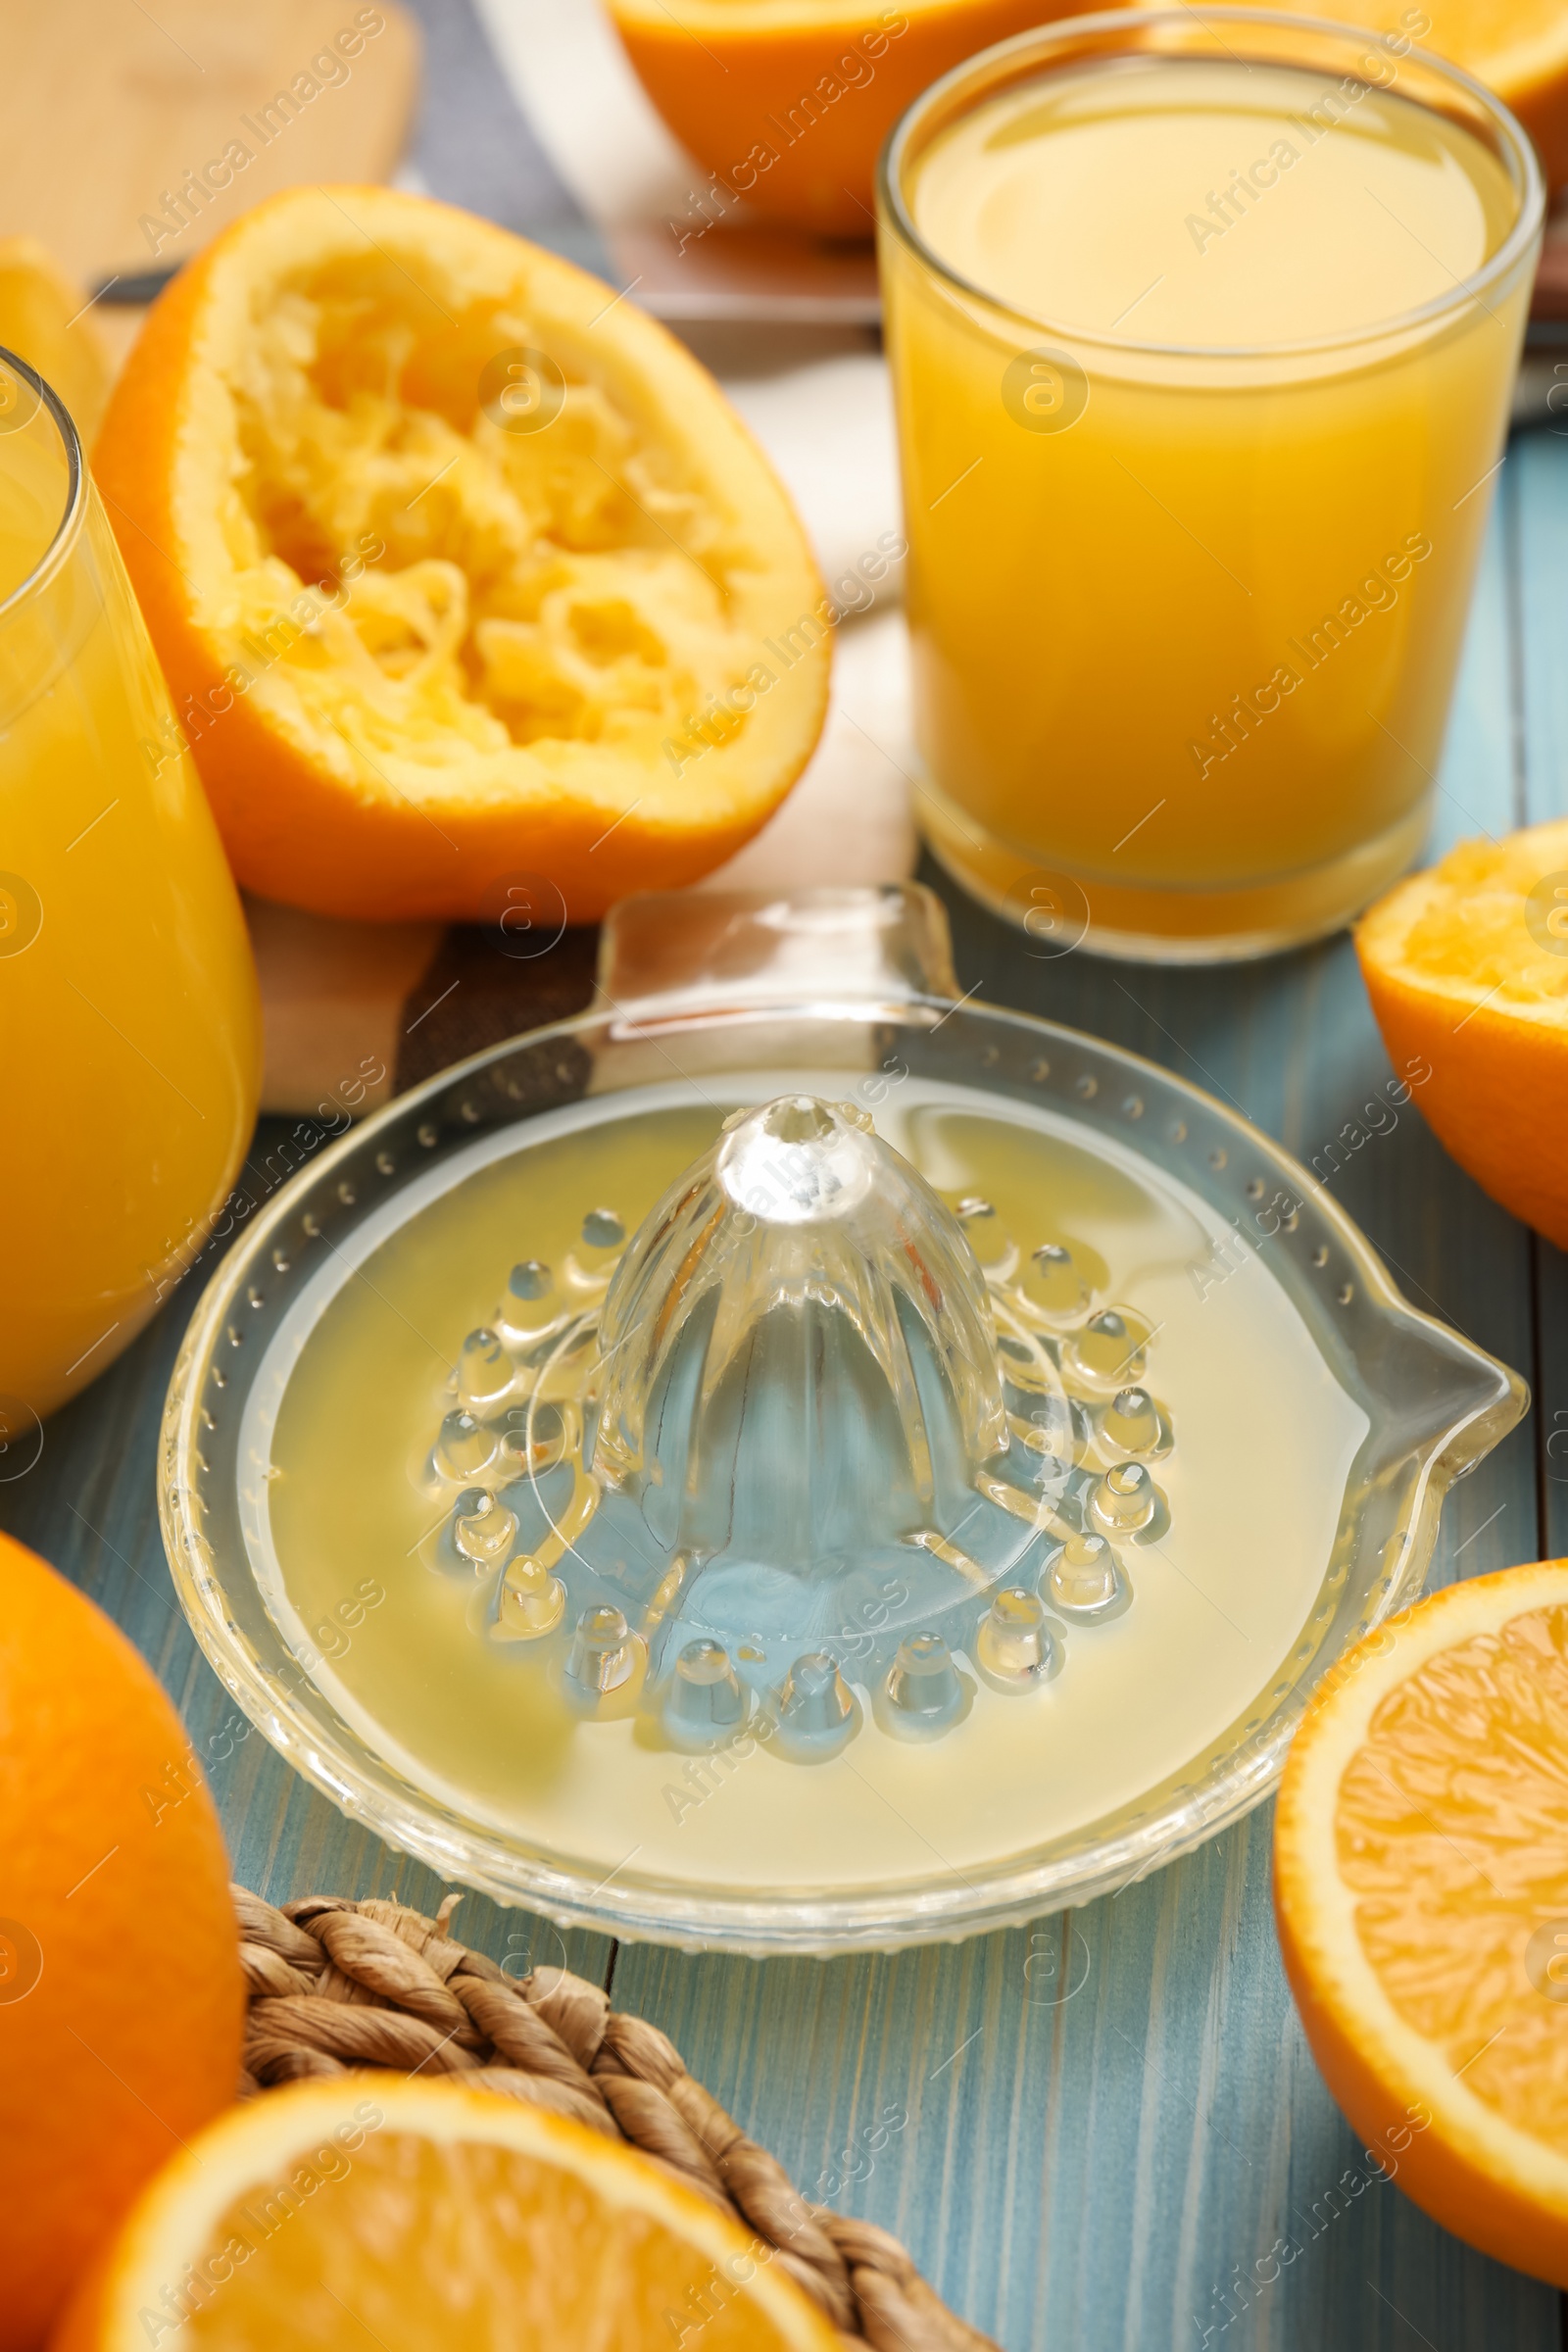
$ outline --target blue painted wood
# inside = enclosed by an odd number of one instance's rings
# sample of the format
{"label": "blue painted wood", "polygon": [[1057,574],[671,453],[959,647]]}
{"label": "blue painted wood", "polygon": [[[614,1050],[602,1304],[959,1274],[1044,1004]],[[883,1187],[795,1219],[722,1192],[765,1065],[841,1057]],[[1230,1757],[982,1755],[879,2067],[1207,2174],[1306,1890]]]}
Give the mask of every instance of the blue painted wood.
{"label": "blue painted wood", "polygon": [[1478,2257],[1430,2224],[1370,2167],[1319,2082],[1281,1978],[1269,1908],[1269,1816],[1261,1812],[1194,1857],[1069,1918],[954,1947],[828,1963],[721,1961],[621,1947],[612,1985],[615,2002],[658,2019],[704,2080],[823,2201],[883,2223],[913,2246],[942,2294],[1005,2346],[1152,2352],[1164,2347],[1374,2348],[1558,2352],[1556,2296]]}
{"label": "blue painted wood", "polygon": [[[817,2196],[899,2230],[946,2296],[1008,2347],[1139,2352],[1224,2344],[1226,2351],[1561,2352],[1558,2298],[1451,2240],[1366,2167],[1316,2074],[1289,2003],[1268,1909],[1268,1814],[1262,1811],[1192,1858],[1077,1914],[966,1944],[825,1963],[720,1961],[569,1936],[569,1961],[670,2032],[695,2071]],[[38,1467],[0,1490],[0,1524],[52,1558],[125,1628],[175,1696],[216,1791],[240,1877],[269,1894],[392,1889],[428,1908],[438,1885],[340,1817],[240,1726],[174,1606],[154,1519],[153,1474],[160,1401],[202,1268],[122,1360],[49,1425]],[[1232,1101],[1310,1161],[1390,1076],[1346,941],[1237,972],[1165,974],[1072,959],[1043,965],[1023,941],[949,894],[963,985],[1130,1044]],[[1525,1235],[1449,1162],[1418,1117],[1419,1096],[1392,1132],[1349,1153],[1332,1183],[1415,1298],[1545,1384],[1550,1416],[1516,1433],[1450,1499],[1435,1573],[1442,1580],[1536,1556],[1544,1537],[1568,1550],[1568,1465],[1545,1443],[1568,1418],[1568,1264]],[[1506,467],[1441,781],[1436,845],[1568,807],[1568,681],[1552,659],[1568,589],[1568,447],[1544,434],[1520,444]],[[468,1896],[459,1930],[511,1966],[555,1954],[552,1934]]]}
{"label": "blue painted wood", "polygon": [[1435,802],[1428,855],[1435,860],[1462,839],[1500,833],[1526,821],[1520,751],[1521,715],[1518,710],[1519,517],[1521,473],[1530,463],[1531,443],[1527,436],[1515,444],[1498,482],[1493,523],[1483,551],[1481,571],[1461,672],[1457,682]]}
{"label": "blue painted wood", "polygon": [[1536,1244],[1537,1348],[1534,1368],[1541,1547],[1544,1557],[1568,1556],[1568,1257],[1542,1240]]}
{"label": "blue painted wood", "polygon": [[1512,474],[1516,513],[1513,573],[1517,685],[1520,715],[1518,754],[1522,785],[1521,822],[1535,823],[1568,814],[1568,665],[1563,657],[1563,600],[1568,594],[1568,433],[1559,421],[1519,438],[1505,474]]}

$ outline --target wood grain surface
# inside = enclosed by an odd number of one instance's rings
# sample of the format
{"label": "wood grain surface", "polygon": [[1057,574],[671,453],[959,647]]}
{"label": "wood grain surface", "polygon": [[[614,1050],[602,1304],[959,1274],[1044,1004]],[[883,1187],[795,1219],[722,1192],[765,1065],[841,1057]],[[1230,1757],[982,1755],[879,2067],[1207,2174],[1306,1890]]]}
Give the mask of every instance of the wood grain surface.
{"label": "wood grain surface", "polygon": [[[607,1944],[466,1897],[458,1930],[514,1970],[562,1955],[672,2034],[692,2070],[821,2199],[897,2229],[949,2301],[1014,2352],[1562,2352],[1562,2309],[1555,2293],[1469,2252],[1368,2172],[1307,2055],[1282,1977],[1268,1905],[1270,1816],[1263,1810],[1191,1858],[1080,1912],[1027,1930],[886,1958],[753,1962]],[[0,1523],[43,1551],[124,1626],[174,1695],[218,1794],[240,1877],[274,1900],[305,1891],[397,1891],[430,1909],[442,1889],[308,1790],[245,1724],[199,1657],[171,1592],[153,1510],[155,1436],[164,1389],[203,1267],[110,1374],[49,1425],[37,1466],[0,1482]],[[1446,1156],[1413,1109],[1346,1161],[1335,1187],[1411,1296],[1524,1371],[1538,1394],[1532,1415],[1448,1499],[1434,1573],[1439,1583],[1568,1548],[1568,1276],[1563,1259],[1488,1201]],[[1323,1148],[1389,1074],[1347,941],[1225,973],[1165,973],[1070,957],[1053,964],[950,893],[960,981],[990,1001],[1067,1019],[1138,1050],[1232,1102],[1306,1159]],[[1568,440],[1546,429],[1518,440],[1504,469],[1442,781],[1436,844],[1568,810]]]}
{"label": "wood grain surface", "polygon": [[412,18],[393,0],[46,0],[6,12],[6,73],[0,84],[0,221],[6,234],[34,234],[84,286],[183,262],[242,209],[280,188],[310,181],[380,181],[390,176],[401,153],[416,93],[419,45]]}

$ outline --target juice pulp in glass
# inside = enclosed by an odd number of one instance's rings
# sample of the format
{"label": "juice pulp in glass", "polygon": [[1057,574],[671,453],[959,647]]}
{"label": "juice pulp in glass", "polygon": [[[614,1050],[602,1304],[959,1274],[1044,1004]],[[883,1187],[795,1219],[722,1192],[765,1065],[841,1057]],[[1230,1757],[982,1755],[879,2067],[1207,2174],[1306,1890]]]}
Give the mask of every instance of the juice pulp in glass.
{"label": "juice pulp in glass", "polygon": [[0,612],[0,1054],[5,1076],[7,1143],[0,1156],[0,1231],[5,1235],[6,1296],[0,1322],[0,1478],[21,1475],[38,1448],[38,1420],[101,1370],[143,1324],[206,1241],[249,1139],[259,1084],[260,1033],[255,978],[238,900],[201,786],[174,731],[167,690],[95,493],[65,545],[55,546],[71,486],[66,447],[45,407],[0,435],[0,598],[15,597]]}
{"label": "juice pulp in glass", "polygon": [[[1012,889],[1028,911],[1027,868],[1059,865],[1086,890],[1092,928],[1133,933],[1323,929],[1391,877],[1417,849],[1437,766],[1529,293],[1528,265],[1483,301],[1453,299],[1509,236],[1521,205],[1503,165],[1468,129],[1398,93],[1268,63],[1139,55],[1032,77],[947,124],[906,167],[903,189],[918,239],[963,285],[945,280],[897,233],[884,234],[884,264],[905,476],[919,740],[934,791],[919,804],[941,854],[995,899]],[[1441,319],[1388,326],[1424,306],[1447,304]]]}
{"label": "juice pulp in glass", "polygon": [[[548,1113],[476,1143],[368,1218],[302,1291],[270,1345],[244,1409],[241,1510],[253,1571],[288,1648],[342,1720],[417,1788],[474,1819],[601,1874],[625,1865],[691,1886],[866,1888],[983,1864],[1082,1827],[1185,1770],[1320,1639],[1343,1503],[1369,1422],[1260,1254],[1216,1282],[1213,1255],[1235,1240],[1219,1212],[1115,1145],[1101,1148],[1063,1119],[964,1087],[912,1078],[876,1111],[877,1128],[950,1200],[991,1204],[964,1226],[985,1265],[1050,1242],[1068,1249],[1092,1290],[1153,1332],[1146,1373],[1175,1435],[1155,1477],[1170,1505],[1168,1532],[1123,1552],[1134,1598],[1113,1624],[1056,1628],[1065,1662],[1047,1689],[1025,1698],[979,1690],[965,1721],[929,1745],[891,1735],[863,1687],[861,1726],[841,1755],[806,1767],[759,1740],[729,1773],[652,1741],[637,1720],[574,1721],[527,1645],[496,1646],[483,1632],[495,1578],[445,1569],[427,1464],[466,1332],[503,1316],[509,1271],[519,1259],[569,1274],[589,1249],[584,1212],[609,1208],[629,1234],[737,1105],[788,1092],[842,1092],[844,1072],[788,1069],[653,1087]],[[854,1628],[830,1620],[846,1678],[861,1676]]]}

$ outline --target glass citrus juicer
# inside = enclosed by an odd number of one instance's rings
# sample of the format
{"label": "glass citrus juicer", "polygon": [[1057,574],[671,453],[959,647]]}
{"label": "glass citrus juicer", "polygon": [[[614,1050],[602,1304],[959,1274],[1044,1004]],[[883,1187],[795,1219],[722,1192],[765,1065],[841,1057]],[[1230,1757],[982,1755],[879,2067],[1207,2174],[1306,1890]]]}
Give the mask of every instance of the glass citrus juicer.
{"label": "glass citrus juicer", "polygon": [[598,1008],[466,1060],[366,1120],[284,1187],[225,1257],[196,1312],[170,1390],[161,1451],[162,1522],[179,1594],[212,1665],[270,1740],[339,1805],[445,1875],[563,1921],[696,1946],[818,1951],[962,1936],[1080,1902],[1194,1846],[1267,1794],[1313,1684],[1355,1638],[1420,1588],[1445,1493],[1523,1413],[1518,1377],[1402,1299],[1362,1236],[1293,1159],[1245,1120],[1157,1067],[1066,1028],[958,1001],[940,904],[913,887],[630,900],[605,925]]}

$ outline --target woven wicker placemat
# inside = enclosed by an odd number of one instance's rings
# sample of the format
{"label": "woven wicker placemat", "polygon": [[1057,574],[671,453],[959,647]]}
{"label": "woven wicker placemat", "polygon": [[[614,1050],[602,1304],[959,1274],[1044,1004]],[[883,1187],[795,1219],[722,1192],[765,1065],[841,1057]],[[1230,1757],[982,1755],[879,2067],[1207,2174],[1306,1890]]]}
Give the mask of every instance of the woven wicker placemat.
{"label": "woven wicker placemat", "polygon": [[543,1967],[516,1981],[452,1936],[447,1925],[460,1896],[447,1896],[434,1920],[390,1899],[305,1898],[276,1908],[238,1886],[233,1889],[250,1995],[242,2091],[367,2067],[454,2075],[466,2083],[531,2101],[628,2143],[760,2236],[827,2313],[856,2352],[998,2352],[991,2340],[953,2314],[919,2274],[903,2243],[876,2226],[808,2203],[773,2157],[748,2137],[687,2069],[668,2038],[646,2021],[612,2010],[603,1989],[560,1968]]}

